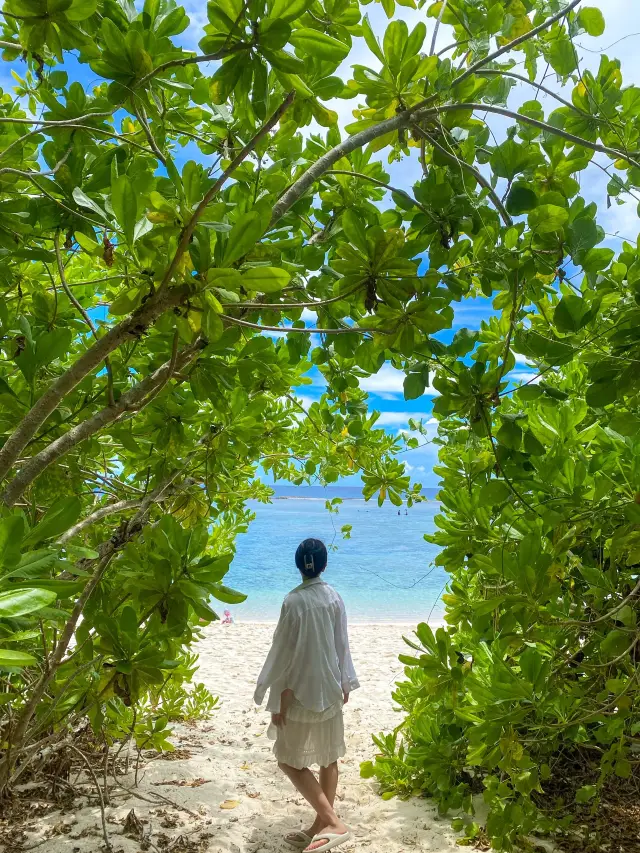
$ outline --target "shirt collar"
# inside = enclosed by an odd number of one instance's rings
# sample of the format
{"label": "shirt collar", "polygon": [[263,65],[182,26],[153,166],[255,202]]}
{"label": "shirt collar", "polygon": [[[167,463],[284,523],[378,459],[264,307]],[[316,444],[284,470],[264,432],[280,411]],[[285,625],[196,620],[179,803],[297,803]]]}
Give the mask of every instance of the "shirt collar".
{"label": "shirt collar", "polygon": [[296,589],[303,589],[309,586],[317,584],[321,584],[325,583],[321,576],[316,577],[303,580],[301,584]]}

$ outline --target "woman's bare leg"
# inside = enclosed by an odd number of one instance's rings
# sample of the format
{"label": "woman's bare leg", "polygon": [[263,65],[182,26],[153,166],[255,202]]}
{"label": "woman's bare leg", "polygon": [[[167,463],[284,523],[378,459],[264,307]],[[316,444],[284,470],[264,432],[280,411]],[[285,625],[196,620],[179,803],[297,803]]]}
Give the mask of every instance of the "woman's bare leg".
{"label": "woman's bare leg", "polygon": [[337,761],[326,767],[320,768],[320,785],[328,800],[332,807],[334,806],[339,776],[338,765]]}
{"label": "woman's bare leg", "polygon": [[[313,773],[308,768],[299,770],[283,763],[279,763],[280,768],[288,777],[294,786],[313,808],[317,816],[313,826],[313,835],[323,831],[340,834],[346,832],[347,828],[337,816],[327,795]],[[337,767],[336,765],[335,778],[337,786]],[[314,846],[321,846],[320,841]],[[335,798],[335,788],[332,794]],[[330,773],[328,778],[332,778]],[[315,849],[312,845],[310,849]]]}

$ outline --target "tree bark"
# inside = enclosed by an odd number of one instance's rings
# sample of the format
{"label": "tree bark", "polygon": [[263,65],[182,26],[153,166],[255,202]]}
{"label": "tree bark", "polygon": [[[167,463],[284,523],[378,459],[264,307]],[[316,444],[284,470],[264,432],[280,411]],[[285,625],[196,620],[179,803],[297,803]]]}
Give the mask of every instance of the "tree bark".
{"label": "tree bark", "polygon": [[112,352],[128,339],[140,337],[147,329],[164,311],[177,305],[189,294],[190,288],[186,285],[157,292],[126,319],[112,328],[80,356],[77,361],[47,388],[8,439],[0,451],[0,481],[4,479],[24,448],[47,418],[53,412],[64,397],[69,393]]}
{"label": "tree bark", "polygon": [[82,422],[54,441],[27,462],[5,489],[1,499],[6,506],[10,507],[17,501],[27,487],[50,465],[79,443],[93,435],[106,426],[114,422],[126,412],[142,407],[145,397],[153,392],[155,388],[164,383],[176,369],[181,369],[204,347],[204,342],[201,338],[194,344],[179,353],[177,359],[168,361],[159,368],[121,396],[115,405],[106,407],[91,417]]}

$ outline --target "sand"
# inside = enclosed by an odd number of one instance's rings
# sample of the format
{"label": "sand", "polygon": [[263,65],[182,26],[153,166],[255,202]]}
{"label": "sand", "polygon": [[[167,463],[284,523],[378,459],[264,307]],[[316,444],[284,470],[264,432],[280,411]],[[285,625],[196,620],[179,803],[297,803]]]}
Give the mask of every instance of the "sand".
{"label": "sand", "polygon": [[[274,625],[253,623],[209,627],[199,647],[200,669],[196,677],[220,698],[220,706],[210,720],[192,726],[176,725],[173,740],[178,751],[167,759],[147,760],[142,768],[137,797],[121,791],[105,809],[109,836],[114,851],[132,853],[147,849],[179,853],[271,853],[290,849],[283,843],[283,835],[310,823],[310,810],[277,768],[267,736],[268,714],[252,702],[255,680],[268,650]],[[389,853],[458,850],[448,818],[438,818],[429,800],[383,801],[376,792],[375,781],[360,779],[359,763],[374,756],[371,732],[390,731],[401,721],[391,699],[392,683],[403,672],[396,655],[403,650],[402,633],[410,633],[410,626],[388,625],[353,625],[350,631],[353,658],[362,687],[353,693],[345,712],[348,753],[340,763],[341,776],[336,808],[353,831],[355,837],[340,850],[379,850]],[[35,820],[25,840],[27,848],[48,838],[40,849],[51,853],[96,853],[104,848],[100,810],[94,802],[89,805],[78,803],[66,813],[56,812]],[[141,822],[137,830],[129,821],[130,837],[125,834],[124,820],[132,808]],[[174,805],[155,800],[158,794],[170,799]],[[124,781],[131,786],[132,773]]]}

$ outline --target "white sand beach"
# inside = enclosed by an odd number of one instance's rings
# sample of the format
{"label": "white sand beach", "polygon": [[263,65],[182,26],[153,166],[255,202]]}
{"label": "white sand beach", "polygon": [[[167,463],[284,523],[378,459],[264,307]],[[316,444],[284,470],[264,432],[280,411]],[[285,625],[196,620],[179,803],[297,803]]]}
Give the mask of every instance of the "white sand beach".
{"label": "white sand beach", "polygon": [[[266,734],[268,720],[266,712],[252,703],[254,684],[272,638],[274,624],[254,624],[209,627],[199,648],[201,666],[196,678],[220,698],[220,706],[209,721],[192,726],[178,725],[174,731],[175,754],[145,761],[136,797],[121,791],[106,808],[106,823],[113,850],[119,853],[138,853],[141,849],[181,853],[274,853],[288,849],[282,836],[310,822],[310,810],[278,770]],[[448,819],[439,818],[428,800],[384,801],[377,795],[374,782],[359,777],[359,764],[374,754],[370,732],[389,731],[400,722],[391,698],[392,681],[403,672],[396,655],[403,650],[402,633],[410,634],[411,626],[361,624],[350,627],[352,653],[362,687],[354,693],[345,711],[348,753],[340,764],[342,774],[336,809],[353,830],[354,838],[340,850],[381,850],[385,853],[440,852],[458,849]],[[24,842],[28,847],[48,837],[42,848],[49,853],[95,853],[104,849],[100,809],[93,803],[83,807],[78,803],[65,814],[58,812],[34,819]],[[135,827],[130,819],[125,829],[125,819],[132,808],[141,823]],[[153,801],[159,793],[174,803]],[[124,784],[134,783],[131,772]]]}

